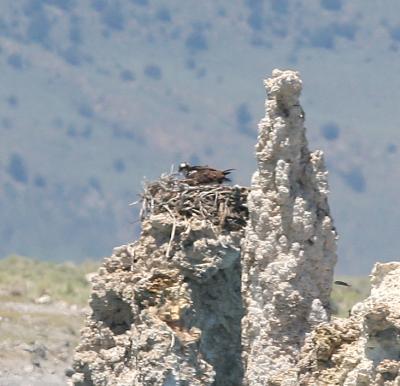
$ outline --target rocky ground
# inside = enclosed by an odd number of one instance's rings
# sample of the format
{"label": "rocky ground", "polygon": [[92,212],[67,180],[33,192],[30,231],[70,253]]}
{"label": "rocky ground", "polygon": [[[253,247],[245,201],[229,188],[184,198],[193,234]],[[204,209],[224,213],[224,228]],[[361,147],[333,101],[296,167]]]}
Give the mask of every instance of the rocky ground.
{"label": "rocky ground", "polygon": [[61,302],[45,304],[26,303],[12,301],[0,302],[0,386],[20,386],[65,385],[72,358],[73,350],[79,338],[79,330],[82,324],[85,309],[80,307]]}
{"label": "rocky ground", "polygon": [[79,331],[82,326],[85,313],[89,311],[87,304],[89,293],[89,284],[86,275],[95,268],[96,264],[86,264],[79,266],[41,262],[30,259],[14,256],[0,261],[0,386],[50,386],[65,385],[72,360],[73,351],[79,339]]}

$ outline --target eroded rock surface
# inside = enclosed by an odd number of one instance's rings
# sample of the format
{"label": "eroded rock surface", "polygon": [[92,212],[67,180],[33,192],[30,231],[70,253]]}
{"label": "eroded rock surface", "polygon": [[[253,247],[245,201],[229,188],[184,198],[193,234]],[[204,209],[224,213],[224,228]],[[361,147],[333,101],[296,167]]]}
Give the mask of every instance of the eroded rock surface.
{"label": "eroded rock surface", "polygon": [[324,323],[318,326],[306,340],[300,356],[299,368],[300,370],[299,385],[310,385],[383,386],[400,385],[400,279],[400,263],[377,263],[373,269],[371,282],[372,286],[371,295],[364,301],[359,303],[354,306],[348,319],[335,318],[329,323]]}
{"label": "eroded rock surface", "polygon": [[245,306],[245,316],[242,322],[245,377],[244,384],[251,386],[272,385],[297,385],[297,357],[307,332],[316,324],[329,319],[329,300],[334,266],[336,262],[336,234],[330,214],[327,199],[328,189],[327,176],[321,151],[309,152],[307,145],[304,124],[304,113],[299,102],[302,83],[297,72],[274,70],[271,78],[265,81],[268,97],[266,103],[266,115],[259,124],[259,134],[256,149],[258,169],[253,176],[251,190],[248,197],[249,218],[242,260],[243,269],[242,296]]}
{"label": "eroded rock surface", "polygon": [[299,385],[305,385],[388,386],[400,385],[400,262],[383,264],[377,263],[373,269],[371,282],[372,286],[371,294],[366,300],[355,305],[352,309],[350,317],[346,319],[333,318],[332,322],[319,325],[306,340],[301,353],[299,365],[300,370]]}
{"label": "eroded rock surface", "polygon": [[180,386],[188,385],[205,386],[209,385],[228,386],[240,386],[243,372],[240,355],[240,322],[243,312],[240,294],[240,244],[247,218],[247,209],[245,205],[247,191],[238,187],[212,186],[190,187],[170,176],[148,186],[144,195],[142,233],[140,239],[135,243],[115,248],[112,256],[105,260],[97,275],[92,278],[93,288],[90,304],[92,311],[86,322],[74,359],[75,374],[71,378],[75,385],[139,386],[144,385]]}

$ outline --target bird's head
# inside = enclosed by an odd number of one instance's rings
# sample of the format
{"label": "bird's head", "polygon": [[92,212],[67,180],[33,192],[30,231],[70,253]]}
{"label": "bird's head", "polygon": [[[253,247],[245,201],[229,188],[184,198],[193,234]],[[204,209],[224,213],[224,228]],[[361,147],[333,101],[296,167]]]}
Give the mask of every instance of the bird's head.
{"label": "bird's head", "polygon": [[186,172],[190,170],[190,165],[188,163],[184,162],[182,163],[180,163],[178,171],[181,172]]}

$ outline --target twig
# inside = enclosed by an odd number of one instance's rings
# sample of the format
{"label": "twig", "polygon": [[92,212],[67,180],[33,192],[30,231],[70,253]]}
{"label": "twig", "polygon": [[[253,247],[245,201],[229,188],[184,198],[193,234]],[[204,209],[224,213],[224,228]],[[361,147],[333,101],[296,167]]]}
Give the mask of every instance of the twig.
{"label": "twig", "polygon": [[176,226],[176,221],[175,217],[167,205],[163,206],[165,207],[171,216],[173,220],[173,224],[171,233],[170,237],[170,241],[169,241],[166,253],[166,257],[169,258],[170,256],[170,251],[172,243],[173,240],[175,236]]}

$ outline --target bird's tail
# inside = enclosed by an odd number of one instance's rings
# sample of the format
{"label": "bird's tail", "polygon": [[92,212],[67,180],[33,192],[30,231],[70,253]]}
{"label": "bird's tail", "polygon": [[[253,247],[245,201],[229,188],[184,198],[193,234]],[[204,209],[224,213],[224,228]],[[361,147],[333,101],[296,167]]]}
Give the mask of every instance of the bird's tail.
{"label": "bird's tail", "polygon": [[229,174],[234,170],[236,169],[227,169],[223,171],[223,173],[225,176]]}

